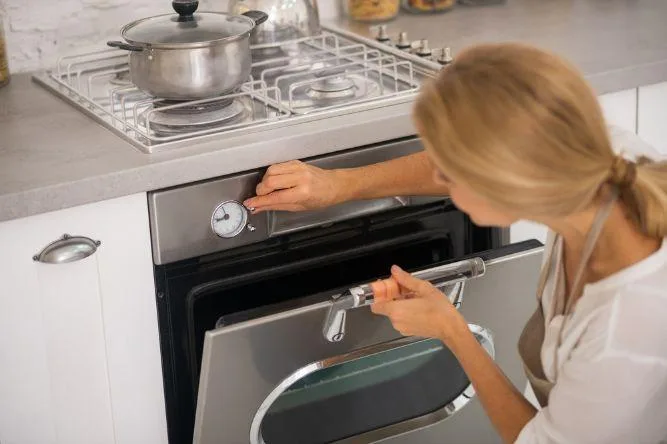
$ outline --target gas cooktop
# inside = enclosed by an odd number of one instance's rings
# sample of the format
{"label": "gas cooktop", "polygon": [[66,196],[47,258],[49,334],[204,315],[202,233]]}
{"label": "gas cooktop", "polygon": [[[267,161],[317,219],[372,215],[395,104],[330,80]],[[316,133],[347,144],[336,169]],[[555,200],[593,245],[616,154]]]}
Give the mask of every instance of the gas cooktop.
{"label": "gas cooktop", "polygon": [[339,30],[326,29],[320,36],[292,41],[279,47],[253,48],[253,63],[251,77],[232,94],[195,101],[175,102],[149,96],[134,86],[130,80],[128,53],[113,49],[62,57],[54,69],[33,76],[36,81],[94,118],[144,152],[149,153],[175,148],[196,139],[237,132],[261,131],[310,119],[321,119],[334,115],[355,112],[413,100],[423,78],[432,77],[439,68],[438,64],[383,44]]}

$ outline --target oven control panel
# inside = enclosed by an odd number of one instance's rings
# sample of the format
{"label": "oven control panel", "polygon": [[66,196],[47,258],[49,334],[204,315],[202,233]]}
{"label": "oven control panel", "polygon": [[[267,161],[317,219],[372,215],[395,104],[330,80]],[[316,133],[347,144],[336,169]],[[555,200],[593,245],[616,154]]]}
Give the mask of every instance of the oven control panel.
{"label": "oven control panel", "polygon": [[[297,231],[328,225],[348,219],[361,217],[400,207],[423,203],[421,198],[399,196],[373,200],[342,203],[333,207],[320,210],[294,213],[284,212],[266,212],[252,214],[241,203],[255,194],[255,189],[263,175],[262,169],[247,172],[157,191],[149,192],[149,211],[154,263],[160,265],[233,249]],[[340,168],[349,168],[372,164],[419,151],[423,147],[415,137],[380,144],[355,150],[345,151],[307,160],[311,164],[325,169]]]}
{"label": "oven control panel", "polygon": [[254,195],[256,185],[261,180],[262,172],[254,171],[215,179],[208,181],[149,193],[149,206],[154,263],[163,264],[231,249],[261,241],[269,237],[269,212],[253,215],[241,204],[244,200]]}

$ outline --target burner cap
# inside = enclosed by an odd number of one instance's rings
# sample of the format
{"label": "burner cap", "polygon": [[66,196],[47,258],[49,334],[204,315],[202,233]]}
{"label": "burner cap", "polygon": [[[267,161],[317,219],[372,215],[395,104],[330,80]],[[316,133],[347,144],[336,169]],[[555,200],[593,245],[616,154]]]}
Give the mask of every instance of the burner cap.
{"label": "burner cap", "polygon": [[313,83],[307,91],[306,94],[310,98],[318,100],[335,99],[346,98],[355,96],[356,84],[350,79],[343,76],[339,76],[319,80]]}
{"label": "burner cap", "polygon": [[[165,134],[180,134],[209,128],[229,123],[243,117],[246,113],[246,108],[240,100],[226,99],[208,103],[183,106],[164,110],[159,108],[179,103],[163,101],[157,104],[141,113],[139,120],[143,126],[149,126],[151,130]],[[157,109],[149,116],[149,125],[145,125],[149,110]]]}

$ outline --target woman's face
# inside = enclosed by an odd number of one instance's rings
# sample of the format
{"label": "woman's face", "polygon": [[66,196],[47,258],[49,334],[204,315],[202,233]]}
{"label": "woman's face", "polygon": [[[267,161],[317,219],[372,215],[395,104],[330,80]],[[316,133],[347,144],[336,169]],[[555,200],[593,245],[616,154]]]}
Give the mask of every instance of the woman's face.
{"label": "woman's face", "polygon": [[487,226],[506,227],[517,221],[518,219],[497,208],[487,200],[478,194],[474,192],[472,188],[463,182],[451,180],[441,172],[434,160],[434,182],[448,187],[450,196],[457,208],[466,213],[477,226]]}

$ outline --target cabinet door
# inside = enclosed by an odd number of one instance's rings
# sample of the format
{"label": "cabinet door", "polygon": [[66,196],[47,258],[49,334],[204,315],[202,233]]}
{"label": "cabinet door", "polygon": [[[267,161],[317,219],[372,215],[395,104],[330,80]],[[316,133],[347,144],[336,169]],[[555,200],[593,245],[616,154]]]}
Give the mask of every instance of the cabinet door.
{"label": "cabinet door", "polygon": [[667,82],[652,85],[639,88],[638,99],[638,133],[642,140],[646,142],[657,150],[663,155],[667,155],[667,127],[665,117],[667,114]]}
{"label": "cabinet door", "polygon": [[607,124],[619,127],[626,130],[637,133],[637,89],[630,89],[622,91],[603,95],[598,98]]}
{"label": "cabinet door", "polygon": [[[0,296],[0,360],[4,369],[0,384],[0,439],[3,444],[166,443],[166,438],[157,327],[151,261],[146,196],[142,194],[1,223],[0,242],[4,253],[0,259],[0,278],[3,284]],[[96,252],[86,258],[68,263],[51,264],[34,261],[32,256],[65,233],[87,237],[102,242]]]}

